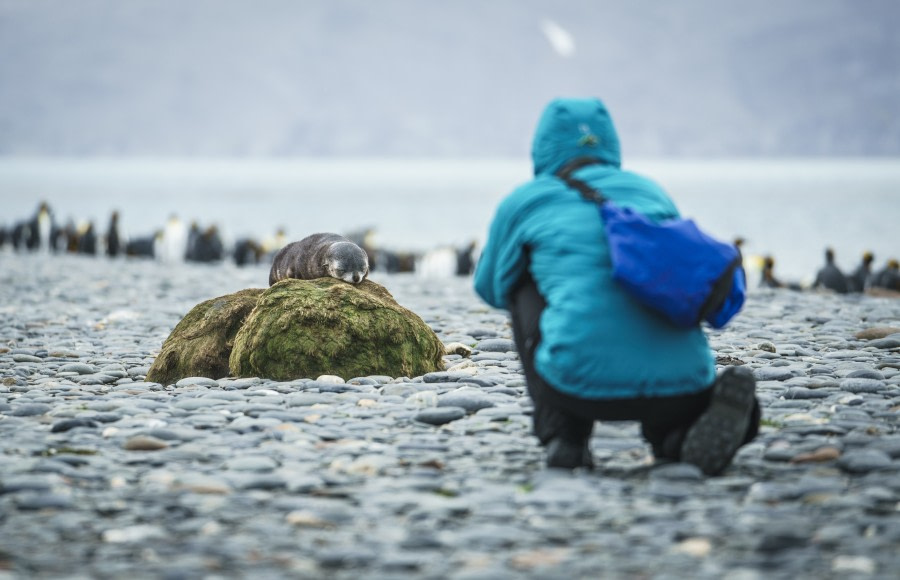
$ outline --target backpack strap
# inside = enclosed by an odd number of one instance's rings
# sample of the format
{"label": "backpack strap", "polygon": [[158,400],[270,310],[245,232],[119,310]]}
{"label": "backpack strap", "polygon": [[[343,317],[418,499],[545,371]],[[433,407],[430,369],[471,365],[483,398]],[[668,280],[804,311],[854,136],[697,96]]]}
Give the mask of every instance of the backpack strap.
{"label": "backpack strap", "polygon": [[607,201],[600,191],[592,187],[582,180],[573,177],[573,173],[584,167],[594,165],[600,165],[604,164],[601,160],[590,157],[580,157],[574,159],[563,166],[556,172],[556,176],[563,181],[570,187],[579,192],[586,200],[601,204]]}

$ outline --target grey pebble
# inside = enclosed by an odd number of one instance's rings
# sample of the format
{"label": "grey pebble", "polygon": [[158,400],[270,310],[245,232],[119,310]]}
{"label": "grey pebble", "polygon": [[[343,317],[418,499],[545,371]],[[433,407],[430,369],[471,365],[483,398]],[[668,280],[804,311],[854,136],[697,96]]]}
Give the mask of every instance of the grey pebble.
{"label": "grey pebble", "polygon": [[433,425],[442,425],[465,417],[467,413],[465,408],[453,406],[441,406],[443,407],[425,409],[414,416],[416,421]]}
{"label": "grey pebble", "polygon": [[854,393],[877,393],[885,388],[885,384],[883,381],[866,378],[849,378],[840,382],[840,389],[847,392]]}
{"label": "grey pebble", "polygon": [[205,377],[188,377],[177,381],[175,385],[177,388],[181,388],[193,386],[204,387],[210,388],[219,386],[219,384],[216,380]]}
{"label": "grey pebble", "polygon": [[50,431],[56,433],[68,431],[77,427],[95,428],[100,424],[97,422],[89,419],[79,418],[61,420],[53,424]]}
{"label": "grey pebble", "polygon": [[279,465],[277,461],[267,456],[244,456],[229,460],[223,465],[226,469],[234,471],[257,472],[267,472],[276,469]]}
{"label": "grey pebble", "polygon": [[471,413],[489,407],[495,406],[495,402],[486,394],[479,389],[468,387],[462,387],[453,391],[438,396],[438,407],[460,407]]}
{"label": "grey pebble", "polygon": [[783,367],[777,367],[767,366],[754,369],[753,374],[757,381],[785,381],[793,377],[794,375],[792,371]]}
{"label": "grey pebble", "polygon": [[[465,372],[444,371],[419,377],[357,377],[340,386],[305,379],[278,381],[262,378],[191,378],[168,386],[143,380],[167,335],[192,306],[213,296],[264,284],[268,266],[203,265],[3,253],[0,321],[0,381],[0,527],[16,532],[4,535],[0,568],[37,577],[66,577],[74,570],[97,577],[324,577],[521,578],[662,577],[881,577],[900,566],[894,550],[900,531],[891,519],[896,510],[900,441],[895,429],[900,401],[900,354],[853,337],[868,325],[898,326],[900,302],[877,298],[759,290],[750,293],[742,314],[724,329],[707,331],[717,355],[742,361],[760,377],[756,387],[766,421],[757,439],[740,450],[723,476],[705,477],[692,465],[655,463],[637,422],[597,422],[591,442],[596,470],[548,470],[530,421],[534,410],[511,339],[507,313],[484,306],[465,277],[435,280],[373,273],[403,305],[440,330],[441,341],[485,346],[465,361]],[[804,463],[793,460],[827,446],[838,450]],[[122,448],[137,437],[150,442],[151,452]],[[11,411],[37,404],[42,416],[12,416]],[[137,317],[109,318],[116,311],[139,313]]]}
{"label": "grey pebble", "polygon": [[83,363],[70,363],[61,366],[57,370],[58,373],[68,373],[73,372],[82,375],[91,374],[96,373],[98,369],[91,365]]}
{"label": "grey pebble", "polygon": [[870,341],[866,344],[869,346],[880,349],[889,349],[900,348],[900,338],[886,337],[887,338],[878,339]]}
{"label": "grey pebble", "polygon": [[873,471],[877,471],[891,467],[891,456],[884,451],[877,449],[866,449],[862,450],[854,450],[846,452],[838,459],[838,466],[844,470],[851,473],[867,473]]}
{"label": "grey pebble", "polygon": [[9,413],[10,415],[20,417],[35,416],[42,415],[48,412],[53,408],[50,405],[41,403],[20,403],[22,404],[15,405]]}
{"label": "grey pebble", "polygon": [[478,342],[475,346],[475,349],[484,352],[500,353],[515,352],[516,348],[514,342],[508,339],[494,338],[489,338]]}
{"label": "grey pebble", "polygon": [[67,509],[71,507],[73,503],[71,496],[54,493],[29,493],[20,495],[16,499],[16,505],[19,510],[25,510],[29,511],[44,510]]}

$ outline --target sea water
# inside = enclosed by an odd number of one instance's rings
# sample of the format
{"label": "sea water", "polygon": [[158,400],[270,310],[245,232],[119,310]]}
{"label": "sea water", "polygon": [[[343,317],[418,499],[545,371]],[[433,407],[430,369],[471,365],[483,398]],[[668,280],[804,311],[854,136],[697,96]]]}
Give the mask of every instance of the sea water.
{"label": "sea water", "polygon": [[[389,249],[419,251],[485,240],[490,221],[501,198],[532,175],[528,160],[469,159],[465,160],[378,159],[34,159],[0,158],[0,227],[32,216],[41,200],[49,202],[57,223],[93,221],[96,231],[105,232],[111,211],[120,211],[120,231],[127,237],[149,236],[174,215],[187,223],[196,222],[203,228],[216,224],[227,242],[245,236],[263,239],[283,227],[290,241],[321,230],[346,233],[372,229],[376,244]],[[732,160],[668,160],[636,159],[624,167],[653,178],[670,193],[683,215],[695,218],[702,227],[723,239],[744,238],[746,255],[774,255],[777,275],[783,279],[808,282],[822,262],[825,247],[833,247],[840,267],[852,271],[864,251],[874,251],[879,268],[889,257],[900,258],[900,159]]]}

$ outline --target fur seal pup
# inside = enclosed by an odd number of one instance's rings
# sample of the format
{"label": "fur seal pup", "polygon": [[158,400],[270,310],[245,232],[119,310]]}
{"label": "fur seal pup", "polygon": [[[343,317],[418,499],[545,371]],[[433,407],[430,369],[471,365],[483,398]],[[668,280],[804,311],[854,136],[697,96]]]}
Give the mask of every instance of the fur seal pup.
{"label": "fur seal pup", "polygon": [[368,274],[368,257],[364,250],[343,236],[331,233],[317,233],[309,236],[297,242],[290,243],[284,247],[275,255],[269,277],[270,286],[281,280],[288,278],[303,279],[312,279],[329,276],[354,284],[362,282]]}

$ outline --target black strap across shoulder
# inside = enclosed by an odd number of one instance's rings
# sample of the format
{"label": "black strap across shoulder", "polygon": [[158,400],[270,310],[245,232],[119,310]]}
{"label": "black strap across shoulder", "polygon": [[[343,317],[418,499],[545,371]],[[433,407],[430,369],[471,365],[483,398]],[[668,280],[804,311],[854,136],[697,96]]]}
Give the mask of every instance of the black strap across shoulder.
{"label": "black strap across shoulder", "polygon": [[555,175],[569,186],[577,191],[587,200],[597,203],[602,204],[607,201],[600,191],[592,187],[585,182],[572,176],[573,173],[584,167],[604,164],[601,160],[589,157],[580,157],[574,159],[566,164],[557,171]]}

